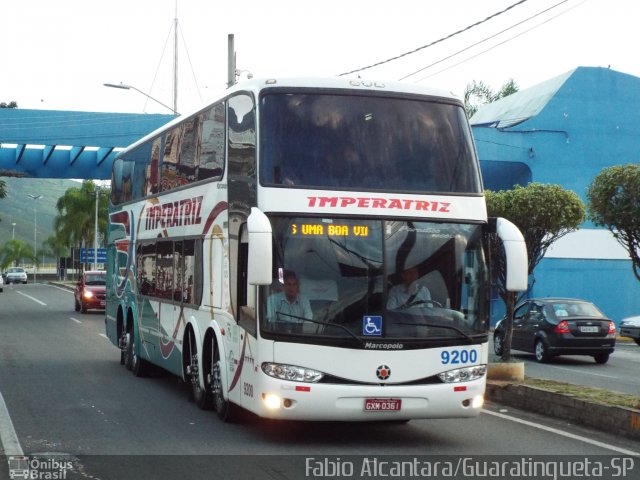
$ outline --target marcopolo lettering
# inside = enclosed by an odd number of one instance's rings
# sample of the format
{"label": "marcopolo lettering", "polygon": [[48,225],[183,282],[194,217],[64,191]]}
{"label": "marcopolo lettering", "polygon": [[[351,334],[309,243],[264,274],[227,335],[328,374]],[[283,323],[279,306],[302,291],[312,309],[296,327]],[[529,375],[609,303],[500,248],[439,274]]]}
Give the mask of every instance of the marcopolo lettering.
{"label": "marcopolo lettering", "polygon": [[393,209],[434,212],[449,213],[451,204],[447,202],[431,201],[403,198],[356,197],[347,197],[343,196],[335,197],[325,197],[309,196],[308,199],[308,206],[312,208],[346,208],[351,207],[373,209]]}
{"label": "marcopolo lettering", "polygon": [[203,196],[188,198],[151,206],[146,210],[144,224],[146,230],[163,229],[167,228],[201,224],[202,222],[201,214],[202,202]]}

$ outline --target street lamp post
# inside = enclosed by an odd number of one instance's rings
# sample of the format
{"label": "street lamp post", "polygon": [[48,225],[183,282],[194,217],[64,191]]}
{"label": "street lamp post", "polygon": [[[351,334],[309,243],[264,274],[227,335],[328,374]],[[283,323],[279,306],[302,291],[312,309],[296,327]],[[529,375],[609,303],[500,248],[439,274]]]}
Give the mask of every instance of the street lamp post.
{"label": "street lamp post", "polygon": [[97,271],[98,247],[98,210],[100,191],[98,186],[96,184],[95,191],[95,206],[94,239],[94,258],[93,269]]}
{"label": "street lamp post", "polygon": [[[37,252],[37,207],[34,201],[34,283],[36,283],[37,273],[36,274]],[[35,201],[41,199],[43,195],[37,195],[27,194],[27,196]]]}
{"label": "street lamp post", "polygon": [[134,90],[140,93],[155,102],[172,111],[175,115],[179,115],[175,108],[173,108],[163,103],[155,98],[133,86],[121,83],[119,84],[107,83],[102,84],[107,87],[114,88],[129,90]]}
{"label": "street lamp post", "polygon": [[15,240],[15,228],[16,224],[14,221],[12,224],[12,240]]}

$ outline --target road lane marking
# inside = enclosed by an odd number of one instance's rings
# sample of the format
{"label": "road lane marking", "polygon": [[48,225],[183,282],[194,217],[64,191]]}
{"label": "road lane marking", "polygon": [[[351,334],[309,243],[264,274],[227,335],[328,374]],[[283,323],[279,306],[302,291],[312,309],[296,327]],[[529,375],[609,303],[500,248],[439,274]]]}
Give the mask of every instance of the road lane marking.
{"label": "road lane marking", "polygon": [[46,306],[47,304],[35,298],[20,291],[16,290],[16,294],[17,293],[32,300],[37,303],[42,304],[40,305]]}
{"label": "road lane marking", "polygon": [[615,378],[620,379],[622,378],[612,375],[606,374],[594,373],[587,371],[580,370],[568,368],[569,367],[556,367],[559,369],[568,371],[574,374],[578,373],[582,374],[595,376],[609,378]]}
{"label": "road lane marking", "polygon": [[81,324],[83,323],[79,320],[73,317],[70,317],[71,320],[79,324]]}
{"label": "road lane marking", "polygon": [[484,409],[481,412],[491,415],[525,425],[529,426],[562,436],[594,445],[603,448],[614,451],[623,455],[640,456],[640,452],[632,451],[609,444],[574,434],[558,429],[544,425],[542,425],[515,417]]}
{"label": "road lane marking", "polygon": [[25,454],[20,444],[14,427],[10,417],[2,394],[0,392],[0,438],[4,451],[4,456],[21,456]]}
{"label": "road lane marking", "polygon": [[51,288],[55,288],[62,291],[72,294],[74,294],[74,291],[67,288],[61,287],[56,285],[48,284]]}

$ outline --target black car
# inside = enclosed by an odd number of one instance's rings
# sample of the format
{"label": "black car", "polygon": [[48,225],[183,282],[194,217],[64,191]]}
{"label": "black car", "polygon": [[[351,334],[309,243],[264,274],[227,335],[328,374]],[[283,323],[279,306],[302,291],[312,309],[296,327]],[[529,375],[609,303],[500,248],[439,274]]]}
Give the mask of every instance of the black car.
{"label": "black car", "polygon": [[[614,322],[609,319],[593,304],[584,300],[561,298],[537,298],[526,300],[517,306],[514,313],[512,344],[512,349],[534,353],[537,361],[546,363],[553,357],[559,355],[586,355],[593,356],[597,364],[605,364],[615,349],[616,329]],[[502,355],[504,332],[504,318],[496,326],[494,332],[494,350],[497,355]]]}

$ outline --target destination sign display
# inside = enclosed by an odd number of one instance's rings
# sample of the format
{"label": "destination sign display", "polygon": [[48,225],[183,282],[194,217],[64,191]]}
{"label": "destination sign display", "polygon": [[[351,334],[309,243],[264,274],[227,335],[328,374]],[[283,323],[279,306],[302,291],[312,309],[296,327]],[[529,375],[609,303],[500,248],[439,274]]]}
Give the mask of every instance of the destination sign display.
{"label": "destination sign display", "polygon": [[329,224],[317,222],[318,223],[295,223],[291,224],[291,235],[296,236],[328,236],[351,237],[369,237],[369,225],[359,225]]}

